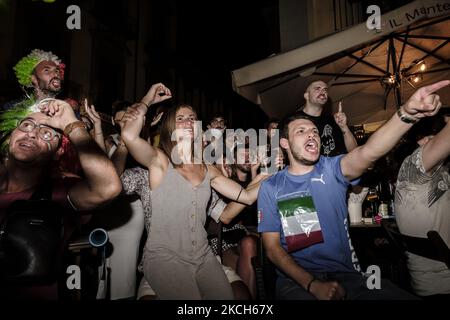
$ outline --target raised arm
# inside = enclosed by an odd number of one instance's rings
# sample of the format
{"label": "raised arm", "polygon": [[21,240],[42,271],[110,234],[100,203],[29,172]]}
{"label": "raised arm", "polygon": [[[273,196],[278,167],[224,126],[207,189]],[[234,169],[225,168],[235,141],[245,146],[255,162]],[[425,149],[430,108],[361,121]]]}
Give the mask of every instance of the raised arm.
{"label": "raised arm", "polygon": [[256,201],[259,189],[260,183],[267,175],[261,175],[260,180],[255,185],[249,186],[245,190],[239,184],[232,180],[222,175],[222,174],[218,169],[211,165],[208,165],[208,168],[211,179],[211,187],[224,196],[228,198],[233,201],[239,202],[245,204],[250,205]]}
{"label": "raised arm", "polygon": [[349,152],[353,150],[358,147],[357,141],[352,132],[349,128],[347,124],[347,119],[346,115],[342,110],[342,102],[339,102],[339,110],[334,116],[335,121],[339,127],[343,135],[344,142],[347,152]]}
{"label": "raised arm", "polygon": [[84,101],[84,106],[87,114],[90,119],[94,125],[94,137],[93,137],[95,141],[104,152],[106,153],[106,149],[104,137],[102,129],[101,119],[99,115],[96,111],[94,105],[89,106],[86,98]]}
{"label": "raised arm", "polygon": [[[247,207],[248,206],[241,203],[233,201],[230,201],[226,206],[222,212],[220,219],[224,224],[229,224],[241,211]],[[267,176],[259,174],[255,177],[248,186],[247,189],[250,190],[254,188],[258,189],[260,182]]]}
{"label": "raised arm", "polygon": [[126,164],[126,162],[128,154],[128,150],[124,142],[123,142],[121,138],[114,152],[111,156],[111,158],[110,158],[113,163],[117,173],[119,176],[124,172]]}
{"label": "raised arm", "polygon": [[423,147],[422,158],[423,167],[427,172],[431,171],[438,165],[447,158],[450,154],[450,120],[447,116],[445,127],[432,139]]}
{"label": "raised arm", "polygon": [[134,159],[145,167],[149,168],[156,159],[158,155],[157,148],[153,147],[145,140],[140,137],[140,133],[143,127],[145,119],[145,115],[147,111],[147,107],[141,103],[137,103],[130,107],[128,109],[122,120],[121,129],[121,138],[124,142],[128,150]]}
{"label": "raised arm", "polygon": [[158,150],[152,146],[146,141],[139,136],[144,124],[146,114],[150,105],[164,101],[172,97],[170,90],[161,83],[156,84],[152,85],[144,97],[140,101],[129,108],[128,109],[123,119],[125,124],[122,129],[121,136],[133,158],[141,164],[149,168],[156,159],[158,159]]}
{"label": "raised arm", "polygon": [[92,209],[116,197],[121,192],[121,183],[112,163],[89,135],[83,123],[77,120],[73,111],[69,104],[60,100],[56,100],[51,102],[43,107],[41,111],[49,117],[42,123],[57,129],[64,130],[77,152],[84,175],[83,179],[72,187],[69,191],[69,196],[71,201],[78,210],[87,210]]}
{"label": "raised arm", "polygon": [[450,84],[450,80],[446,80],[427,86],[423,87],[416,91],[391,119],[371,136],[365,145],[357,148],[344,156],[341,161],[341,169],[344,176],[351,180],[356,178],[363,174],[375,161],[384,155],[393,148],[403,135],[412,127],[413,123],[418,121],[423,117],[435,115],[441,106],[439,96],[433,93],[442,88]]}

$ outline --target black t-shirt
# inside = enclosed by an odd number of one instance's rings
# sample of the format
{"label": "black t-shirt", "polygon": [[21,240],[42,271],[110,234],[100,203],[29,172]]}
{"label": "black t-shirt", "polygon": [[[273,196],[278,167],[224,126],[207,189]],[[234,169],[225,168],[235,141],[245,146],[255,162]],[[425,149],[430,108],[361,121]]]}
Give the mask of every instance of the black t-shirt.
{"label": "black t-shirt", "polygon": [[343,136],[341,130],[335,121],[333,116],[329,115],[322,115],[318,117],[309,115],[302,110],[298,113],[310,117],[315,124],[318,128],[320,134],[321,142],[321,155],[329,157],[336,156],[342,154],[347,153],[345,145]]}

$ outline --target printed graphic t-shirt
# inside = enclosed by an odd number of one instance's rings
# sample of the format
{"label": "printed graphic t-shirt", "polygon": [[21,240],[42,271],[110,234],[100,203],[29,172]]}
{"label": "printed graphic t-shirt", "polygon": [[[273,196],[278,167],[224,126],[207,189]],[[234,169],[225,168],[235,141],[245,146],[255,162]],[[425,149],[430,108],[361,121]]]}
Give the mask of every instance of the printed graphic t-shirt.
{"label": "printed graphic t-shirt", "polygon": [[[450,165],[439,164],[432,172],[426,172],[422,161],[423,147],[420,147],[404,160],[398,175],[395,199],[395,210],[397,223],[401,233],[416,237],[427,238],[427,231],[436,230],[448,246],[450,245]],[[436,294],[450,294],[450,272],[445,263],[408,253],[408,268],[410,272],[412,287],[417,294],[424,296]]]}
{"label": "printed graphic t-shirt", "polygon": [[321,140],[321,155],[329,157],[336,156],[342,154],[347,153],[347,151],[342,133],[339,127],[334,120],[333,116],[329,115],[322,115],[318,117],[309,115],[303,111],[298,112],[303,115],[307,116],[311,118],[318,128]]}
{"label": "printed graphic t-shirt", "polygon": [[[309,272],[351,272],[360,271],[360,267],[348,234],[346,195],[347,188],[350,183],[342,174],[340,163],[342,156],[335,157],[322,157],[310,173],[303,175],[294,175],[289,172],[287,167],[262,183],[258,196],[259,232],[279,232],[282,247],[287,251],[287,247],[279,212],[278,207],[278,200],[297,193],[309,193],[312,197],[317,212],[324,241],[290,253],[296,263]],[[279,275],[284,276],[280,271]]]}

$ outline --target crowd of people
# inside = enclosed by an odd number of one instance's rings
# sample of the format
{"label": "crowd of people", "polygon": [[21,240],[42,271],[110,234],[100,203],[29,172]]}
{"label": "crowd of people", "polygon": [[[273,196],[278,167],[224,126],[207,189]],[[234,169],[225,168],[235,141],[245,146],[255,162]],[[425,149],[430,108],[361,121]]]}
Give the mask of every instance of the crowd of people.
{"label": "crowd of people", "polygon": [[[261,241],[267,256],[277,269],[276,295],[277,299],[415,299],[419,296],[450,294],[450,272],[445,264],[410,254],[408,263],[413,281],[414,295],[383,279],[380,290],[371,290],[366,286],[367,276],[361,269],[349,235],[347,201],[348,191],[373,164],[396,146],[406,133],[418,141],[418,148],[406,155],[398,176],[396,199],[397,223],[402,233],[425,238],[428,230],[436,230],[449,246],[450,175],[447,159],[450,153],[450,126],[448,118],[435,125],[442,104],[436,92],[449,85],[450,81],[443,81],[418,89],[396,113],[360,147],[350,129],[341,102],[338,112],[332,116],[327,109],[328,85],[322,81],[311,82],[304,94],[305,103],[282,119],[270,119],[264,126],[268,133],[265,140],[255,148],[250,137],[225,132],[229,126],[223,115],[214,115],[204,128],[199,127],[195,106],[184,104],[168,107],[160,103],[172,99],[171,89],[161,83],[153,84],[143,98],[136,102],[118,101],[112,105],[110,119],[86,100],[61,99],[65,65],[51,52],[34,50],[14,67],[18,82],[26,92],[26,97],[3,106],[0,115],[0,140],[2,147],[0,176],[0,296],[7,298],[32,298],[57,299],[59,282],[56,276],[44,282],[37,273],[27,277],[19,269],[32,262],[14,260],[14,210],[17,202],[30,201],[50,182],[52,202],[58,203],[63,213],[63,236],[56,240],[60,251],[64,252],[71,237],[84,227],[101,227],[108,231],[111,249],[99,269],[108,271],[108,291],[103,282],[104,274],[98,277],[97,299],[230,299],[258,299],[253,261]],[[115,132],[106,134],[104,123],[108,121]],[[276,170],[267,170],[268,162]],[[46,232],[45,227],[32,232]]]}

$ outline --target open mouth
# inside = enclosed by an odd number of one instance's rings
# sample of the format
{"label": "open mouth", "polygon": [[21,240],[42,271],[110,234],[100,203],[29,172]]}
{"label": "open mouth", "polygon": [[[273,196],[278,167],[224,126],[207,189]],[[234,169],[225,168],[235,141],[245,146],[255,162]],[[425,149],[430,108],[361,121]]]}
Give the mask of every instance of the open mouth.
{"label": "open mouth", "polygon": [[309,139],[305,145],[306,152],[307,151],[311,153],[316,154],[318,153],[318,143],[313,139]]}
{"label": "open mouth", "polygon": [[33,150],[37,149],[37,147],[35,143],[27,141],[20,141],[18,144],[18,145],[21,149],[28,150]]}
{"label": "open mouth", "polygon": [[50,83],[52,86],[56,87],[60,87],[61,85],[61,80],[57,78],[53,79],[52,79]]}

